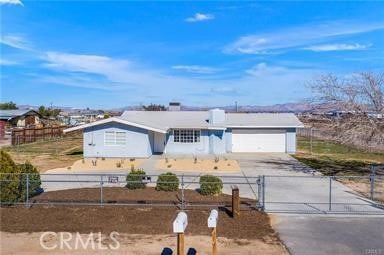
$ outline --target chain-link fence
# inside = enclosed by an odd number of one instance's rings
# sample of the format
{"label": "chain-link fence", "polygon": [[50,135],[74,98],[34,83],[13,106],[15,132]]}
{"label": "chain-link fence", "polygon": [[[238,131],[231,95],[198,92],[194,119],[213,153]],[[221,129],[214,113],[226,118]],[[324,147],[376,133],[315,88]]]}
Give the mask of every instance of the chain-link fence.
{"label": "chain-link fence", "polygon": [[158,179],[160,175],[130,175],[131,179],[127,178],[127,174],[41,174],[39,178],[32,174],[0,174],[1,206],[13,206],[24,205],[28,207],[42,205],[76,205],[80,206],[91,205],[141,206],[139,207],[151,206],[176,207],[183,209],[199,208],[204,207],[210,208],[227,207],[231,206],[232,198],[231,194],[233,189],[239,189],[241,199],[240,204],[241,209],[250,209],[258,207],[257,200],[257,177],[231,176],[219,176],[215,179],[204,180],[201,175],[174,175],[175,179],[170,181]]}
{"label": "chain-link fence", "polygon": [[240,199],[240,209],[245,210],[258,208],[267,212],[290,213],[313,213],[380,214],[384,214],[384,179],[382,175],[360,176],[314,176],[310,175],[274,176],[265,175],[259,176],[227,175],[209,176],[208,179],[202,175],[187,174],[175,175],[171,178],[162,179],[160,175],[132,175],[128,178],[126,174],[0,174],[1,206],[85,206],[89,205],[112,206],[161,207],[176,207],[180,209],[217,208],[231,208],[233,190],[239,189]]}

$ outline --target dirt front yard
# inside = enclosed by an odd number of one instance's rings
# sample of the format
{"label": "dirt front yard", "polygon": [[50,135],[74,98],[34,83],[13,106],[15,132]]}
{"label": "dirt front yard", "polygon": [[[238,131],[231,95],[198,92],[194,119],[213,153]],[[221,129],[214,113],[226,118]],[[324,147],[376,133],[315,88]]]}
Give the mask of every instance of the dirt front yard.
{"label": "dirt front yard", "polygon": [[[1,208],[1,254],[105,254],[105,251],[86,249],[75,251],[68,249],[61,250],[57,249],[48,251],[43,249],[39,242],[42,232],[47,231],[58,233],[65,232],[74,233],[78,232],[84,235],[91,233],[101,233],[104,244],[108,243],[108,235],[114,231],[119,232],[118,240],[121,246],[118,251],[108,251],[108,254],[160,254],[166,248],[173,250],[175,255],[176,236],[172,233],[172,223],[177,213],[177,209],[167,208],[132,208],[113,206],[103,207],[49,207],[15,208]],[[233,219],[225,211],[220,211],[217,231],[218,235],[218,246],[219,254],[286,254],[285,248],[281,243],[277,234],[272,228],[267,214],[254,210],[248,210],[242,212],[238,219]],[[209,215],[209,210],[187,210],[188,218],[188,226],[186,230],[186,249],[191,248],[196,250],[198,254],[209,254],[210,248],[210,231],[207,227],[207,219]],[[48,247],[58,242],[59,233],[53,237],[44,240]]]}
{"label": "dirt front yard", "polygon": [[[104,187],[102,191],[103,197],[103,203],[110,204],[123,204],[148,205],[152,204],[172,206],[176,207],[180,205],[182,196],[181,190],[168,192],[164,191],[158,191],[152,187],[148,187],[144,189],[136,189],[132,190],[124,187]],[[69,203],[73,204],[80,203],[91,203],[100,204],[100,188],[82,188],[80,189],[73,189],[45,192],[30,199],[33,206],[40,204]],[[187,206],[204,206],[208,205],[217,206],[231,206],[231,196],[229,195],[223,194],[211,196],[205,196],[194,190],[186,190],[184,192],[184,200]],[[248,198],[241,198],[241,206],[245,208],[255,206],[256,201]]]}
{"label": "dirt front yard", "polygon": [[82,134],[75,134],[53,139],[37,141],[32,143],[24,144],[17,146],[7,146],[0,148],[10,154],[13,160],[17,163],[24,163],[26,160],[35,165],[40,172],[44,172],[47,170],[55,168],[71,166],[76,161],[83,157],[82,146],[83,141]]}
{"label": "dirt front yard", "polygon": [[57,173],[55,172],[62,173],[75,173],[79,171],[83,173],[87,171],[91,172],[115,170],[127,170],[128,173],[132,168],[135,169],[139,168],[141,163],[143,162],[143,159],[137,159],[131,158],[133,159],[123,158],[93,158],[91,159],[84,159],[78,160],[71,165],[66,167],[52,169],[47,172],[50,173]]}
{"label": "dirt front yard", "polygon": [[194,159],[191,157],[189,158],[166,158],[158,160],[156,164],[156,168],[163,170],[181,171],[202,172],[240,172],[240,166],[236,160],[228,159],[223,157],[219,157],[210,159],[204,158],[198,158]]}

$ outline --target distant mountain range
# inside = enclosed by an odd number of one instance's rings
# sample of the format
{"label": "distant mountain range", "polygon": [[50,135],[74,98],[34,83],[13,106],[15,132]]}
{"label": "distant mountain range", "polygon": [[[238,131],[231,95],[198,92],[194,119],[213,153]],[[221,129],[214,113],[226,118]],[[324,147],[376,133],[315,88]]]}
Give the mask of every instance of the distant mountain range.
{"label": "distant mountain range", "polygon": [[[335,107],[322,105],[314,105],[309,103],[303,102],[299,102],[295,103],[278,104],[266,106],[248,105],[241,105],[237,106],[237,111],[240,112],[289,112],[296,113],[305,112],[322,111],[326,111],[335,110]],[[195,106],[181,105],[181,110],[188,111],[209,110],[207,109],[220,108],[225,110],[228,112],[236,112],[236,105],[224,106],[213,106],[209,107],[199,106]],[[133,106],[128,106],[116,108],[106,109],[100,109],[106,111],[121,112],[127,110],[141,110],[143,106],[135,105]],[[84,109],[75,108],[69,107],[53,106],[54,108],[58,108],[62,110],[71,112]],[[19,109],[33,109],[37,110],[39,106],[27,105],[18,105]],[[101,110],[96,108],[92,110]]]}
{"label": "distant mountain range", "polygon": [[[224,109],[228,112],[286,112],[305,112],[314,111],[316,107],[308,103],[288,103],[284,104],[279,104],[267,106],[242,105],[236,107],[235,105],[225,106],[213,106],[209,107],[199,106],[195,106],[181,105],[181,110],[188,111],[193,111],[206,110],[216,108]],[[139,106],[129,106],[125,107],[112,109],[117,111],[134,110],[139,110],[142,108]]]}

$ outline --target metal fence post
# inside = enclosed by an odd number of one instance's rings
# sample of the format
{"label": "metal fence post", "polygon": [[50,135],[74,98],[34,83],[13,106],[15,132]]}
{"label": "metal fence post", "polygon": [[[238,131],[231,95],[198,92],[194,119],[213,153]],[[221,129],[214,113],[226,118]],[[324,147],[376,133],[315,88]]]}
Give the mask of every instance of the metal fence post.
{"label": "metal fence post", "polygon": [[374,192],[375,176],[376,170],[375,166],[371,166],[370,184],[370,198],[373,202],[374,198]]}
{"label": "metal fence post", "polygon": [[313,129],[311,126],[310,131],[310,153],[312,156],[313,146]]}
{"label": "metal fence post", "polygon": [[332,211],[332,177],[329,177],[329,211]]}
{"label": "metal fence post", "polygon": [[261,206],[260,200],[261,190],[261,180],[260,176],[258,176],[256,181],[257,189],[257,199],[256,208],[260,208]]}
{"label": "metal fence post", "polygon": [[28,209],[29,205],[29,173],[26,173],[26,201],[25,205]]}
{"label": "metal fence post", "polygon": [[100,203],[102,206],[103,202],[103,175],[100,175]]}
{"label": "metal fence post", "polygon": [[263,175],[262,178],[262,211],[266,210],[265,209],[265,191],[266,187],[265,182],[265,175]]}
{"label": "metal fence post", "polygon": [[184,198],[184,174],[182,174],[181,179],[182,194],[181,201],[181,209],[183,210],[185,209]]}
{"label": "metal fence post", "polygon": [[[0,178],[1,176],[0,181],[0,191],[1,193],[2,192],[2,184],[3,180],[2,176],[3,178],[2,173],[0,173]],[[2,207],[2,199],[1,194],[0,192],[0,208]]]}

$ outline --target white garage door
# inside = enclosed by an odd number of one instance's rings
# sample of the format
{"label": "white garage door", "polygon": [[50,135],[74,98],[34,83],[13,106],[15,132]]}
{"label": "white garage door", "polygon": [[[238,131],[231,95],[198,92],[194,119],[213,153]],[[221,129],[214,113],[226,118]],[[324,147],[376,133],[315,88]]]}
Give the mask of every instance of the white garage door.
{"label": "white garage door", "polygon": [[286,131],[278,129],[263,130],[259,129],[232,129],[232,152],[286,152]]}

